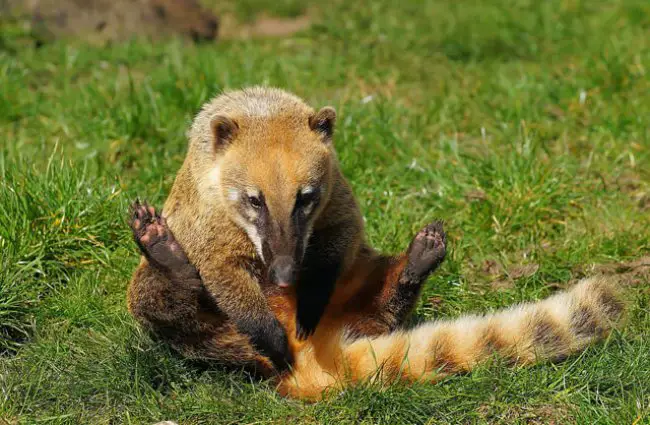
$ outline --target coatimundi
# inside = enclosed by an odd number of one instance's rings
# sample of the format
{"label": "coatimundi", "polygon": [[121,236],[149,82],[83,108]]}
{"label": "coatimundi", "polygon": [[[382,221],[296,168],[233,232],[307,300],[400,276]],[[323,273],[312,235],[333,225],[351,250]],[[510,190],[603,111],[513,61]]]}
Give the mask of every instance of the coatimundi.
{"label": "coatimundi", "polygon": [[223,94],[202,107],[189,132],[189,151],[160,216],[153,207],[135,202],[130,223],[143,256],[128,290],[129,309],[139,322],[188,357],[214,360],[228,365],[250,369],[277,380],[280,393],[313,400],[322,396],[324,390],[369,380],[385,383],[397,380],[434,381],[450,373],[469,370],[480,361],[496,353],[521,364],[561,358],[606,335],[621,315],[624,305],[611,284],[602,278],[586,279],[567,292],[560,293],[538,303],[518,306],[493,314],[426,323],[408,331],[400,328],[417,301],[423,281],[444,261],[447,240],[441,222],[432,222],[417,233],[405,253],[395,256],[380,255],[366,244],[360,210],[337,162],[332,140],[336,111],[328,106],[316,112],[296,96],[277,89],[257,87]]}

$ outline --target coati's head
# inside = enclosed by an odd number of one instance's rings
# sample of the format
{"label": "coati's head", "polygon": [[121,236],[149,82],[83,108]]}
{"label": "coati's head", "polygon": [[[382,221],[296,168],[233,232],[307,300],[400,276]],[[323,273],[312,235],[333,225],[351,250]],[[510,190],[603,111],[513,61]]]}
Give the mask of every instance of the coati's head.
{"label": "coati's head", "polygon": [[335,162],[332,139],[336,114],[333,108],[326,107],[317,112],[292,95],[278,90],[257,88],[222,96],[203,109],[212,111],[207,121],[210,131],[204,133],[204,158],[202,167],[208,174],[199,188],[204,201],[224,204],[227,217],[245,231],[268,270],[270,280],[283,288],[295,284],[313,226],[328,200],[332,189],[333,166]]}

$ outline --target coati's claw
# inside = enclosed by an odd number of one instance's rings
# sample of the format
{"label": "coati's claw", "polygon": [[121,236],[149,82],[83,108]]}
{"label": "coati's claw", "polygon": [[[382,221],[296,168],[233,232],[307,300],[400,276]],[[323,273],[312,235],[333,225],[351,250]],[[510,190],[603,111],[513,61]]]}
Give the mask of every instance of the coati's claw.
{"label": "coati's claw", "polygon": [[130,225],[134,235],[134,239],[143,254],[152,265],[166,272],[171,272],[176,274],[183,273],[198,274],[195,269],[190,263],[180,244],[177,242],[167,224],[165,218],[160,216],[155,209],[146,202],[142,202],[138,199],[130,206],[131,214]]}
{"label": "coati's claw", "polygon": [[306,339],[312,335],[313,335],[314,331],[315,331],[315,327],[308,329],[302,326],[301,322],[297,322],[296,325],[296,338],[301,341]]}
{"label": "coati's claw", "polygon": [[446,253],[446,235],[444,231],[442,221],[434,221],[418,232],[412,241],[407,252],[408,262],[404,274],[415,280],[421,280],[425,278],[437,268],[441,264],[445,257]]}

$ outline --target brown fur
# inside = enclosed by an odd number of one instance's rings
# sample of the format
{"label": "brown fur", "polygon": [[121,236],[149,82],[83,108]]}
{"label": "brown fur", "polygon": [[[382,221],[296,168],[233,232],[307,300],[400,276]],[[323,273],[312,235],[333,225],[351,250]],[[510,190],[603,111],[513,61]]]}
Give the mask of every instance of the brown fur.
{"label": "brown fur", "polygon": [[[186,355],[254,369],[277,380],[279,393],[306,399],[319,399],[325,392],[368,380],[383,385],[397,380],[434,382],[451,373],[466,371],[495,353],[521,365],[545,358],[556,359],[584,348],[587,344],[607,334],[624,307],[609,282],[599,279],[586,280],[570,291],[539,302],[484,316],[467,316],[457,320],[428,323],[409,331],[399,330],[418,299],[422,283],[445,257],[446,239],[441,223],[434,222],[419,231],[404,255],[382,256],[365,243],[360,211],[350,189],[340,171],[330,139],[333,110],[327,107],[317,113],[294,96],[275,89],[256,88],[222,95],[206,105],[196,118],[189,133],[190,149],[164,208],[169,230],[161,217],[157,235],[173,234],[187,256],[187,263],[198,269],[178,277],[162,271],[166,266],[146,251],[145,237],[136,232],[136,238],[148,259],[141,262],[129,287],[129,308],[137,320]],[[238,217],[235,204],[228,201],[233,189],[238,193],[253,185],[263,191],[274,216],[286,215],[294,202],[296,188],[320,175],[325,180],[323,199],[313,220],[309,246],[297,286],[283,289],[270,283],[267,264],[249,232]],[[277,363],[262,352],[239,326],[239,319],[250,316],[263,318],[270,313],[286,333],[289,356],[293,359],[291,371],[276,375]],[[300,308],[316,306],[322,303],[324,310],[310,333],[304,333]],[[329,292],[322,289],[331,283],[319,278],[334,264],[341,268]],[[143,226],[137,218],[133,220],[134,230]]]}
{"label": "brown fur", "polygon": [[[276,355],[274,362],[278,366],[282,342],[275,331],[283,330],[301,340],[312,333],[320,319],[319,308],[338,323],[346,319],[352,332],[358,335],[377,335],[395,329],[413,307],[425,276],[408,277],[408,300],[396,289],[406,264],[402,257],[393,258],[380,255],[365,244],[363,232],[363,219],[349,185],[340,171],[331,139],[335,113],[330,107],[315,111],[298,98],[280,90],[261,88],[223,94],[205,105],[197,116],[189,132],[189,150],[164,207],[163,217],[191,263],[199,272],[204,295],[215,307],[211,313],[221,321],[233,323],[247,336],[267,339],[255,346],[264,351],[269,345]],[[264,193],[269,211],[279,220],[290,215],[298,189],[316,181],[322,188],[321,198],[309,225],[311,233],[298,287],[278,292],[269,281],[269,264],[264,264],[263,254],[243,222],[250,211],[241,211],[232,194],[240,196],[253,188]],[[148,261],[143,261],[135,275],[129,295],[131,309],[139,320],[155,330],[149,315],[158,317],[161,303],[154,306],[149,300],[157,299],[169,284],[142,277],[154,274]],[[210,349],[193,351],[198,357],[214,357],[215,352],[225,352],[218,335],[214,335]],[[180,332],[188,316],[187,307],[178,307],[182,320],[168,326],[167,333]],[[444,245],[442,257],[424,260],[427,273],[438,265],[444,255]],[[280,321],[269,331],[265,326],[274,321],[271,310]],[[283,312],[291,302],[294,307],[288,316]],[[178,299],[183,303],[193,295],[187,294]],[[236,353],[225,353],[226,358],[235,357]],[[186,285],[176,284],[176,292]],[[287,344],[294,347],[299,342],[293,341]]]}

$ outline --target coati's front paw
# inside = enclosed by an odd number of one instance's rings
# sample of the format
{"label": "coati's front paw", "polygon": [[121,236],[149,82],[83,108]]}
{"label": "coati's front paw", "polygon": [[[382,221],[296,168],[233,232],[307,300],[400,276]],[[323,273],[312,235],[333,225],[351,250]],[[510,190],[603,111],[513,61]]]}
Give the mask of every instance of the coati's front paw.
{"label": "coati's front paw", "polygon": [[293,364],[294,358],[289,346],[286,333],[280,322],[275,319],[270,331],[269,338],[271,342],[269,349],[269,357],[272,361],[279,372],[282,372],[290,368]]}
{"label": "coati's front paw", "polygon": [[130,226],[133,232],[134,238],[142,253],[153,266],[157,267],[166,272],[191,276],[190,275],[198,275],[197,271],[190,263],[185,253],[180,245],[175,239],[164,218],[159,215],[152,206],[149,206],[146,202],[142,203],[137,199],[131,206],[131,213]]}
{"label": "coati's front paw", "polygon": [[434,221],[419,231],[412,241],[407,252],[407,265],[403,274],[412,280],[423,280],[439,266],[445,258],[446,252],[446,235],[443,229],[443,221]]}
{"label": "coati's front paw", "polygon": [[288,339],[285,330],[279,321],[274,317],[270,317],[262,323],[255,325],[251,323],[243,323],[239,324],[240,330],[249,335],[254,346],[260,353],[269,358],[278,372],[282,372],[288,369],[293,363],[294,359],[288,343]]}
{"label": "coati's front paw", "polygon": [[307,325],[300,321],[296,321],[296,338],[300,341],[305,340],[315,332],[316,327],[317,323],[311,323]]}

